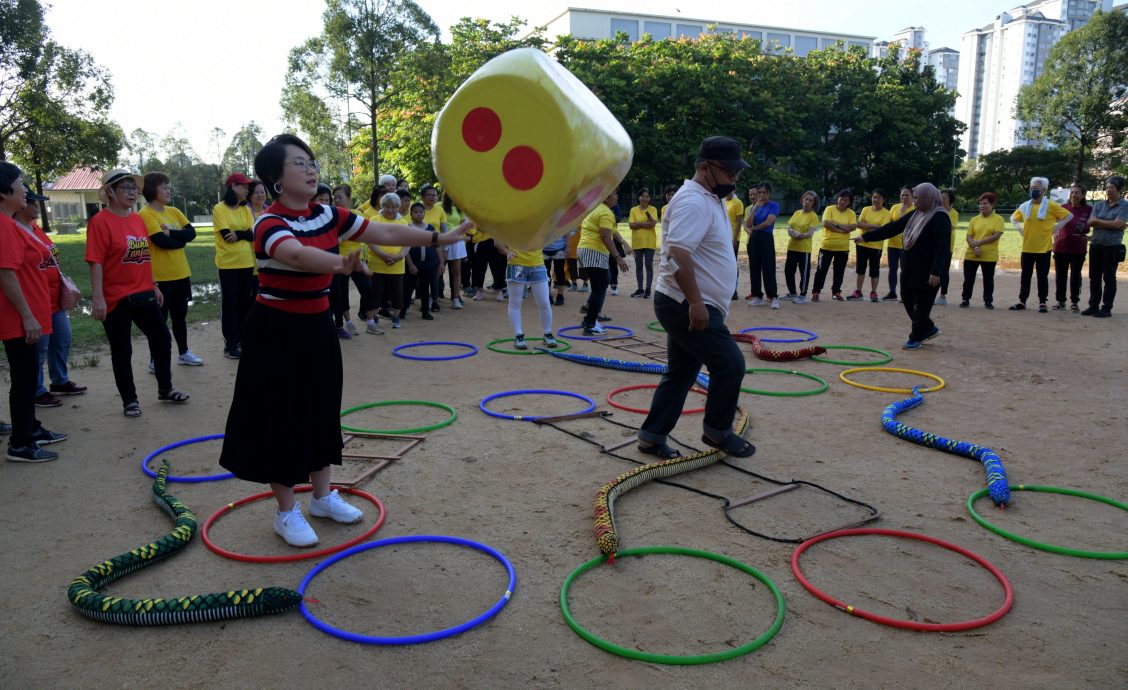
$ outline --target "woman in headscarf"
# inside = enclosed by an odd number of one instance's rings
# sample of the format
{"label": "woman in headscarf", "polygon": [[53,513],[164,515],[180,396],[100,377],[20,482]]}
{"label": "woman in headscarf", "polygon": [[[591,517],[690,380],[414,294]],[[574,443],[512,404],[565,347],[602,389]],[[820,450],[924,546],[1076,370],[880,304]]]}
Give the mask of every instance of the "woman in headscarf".
{"label": "woman in headscarf", "polygon": [[952,230],[951,219],[941,204],[939,190],[931,183],[921,183],[913,189],[914,209],[876,230],[871,230],[852,240],[870,242],[892,238],[903,234],[903,254],[901,258],[900,288],[903,305],[912,322],[912,329],[903,349],[912,350],[920,348],[923,342],[939,335],[940,331],[929,316],[941,282],[941,275],[948,270],[951,258],[950,239]]}

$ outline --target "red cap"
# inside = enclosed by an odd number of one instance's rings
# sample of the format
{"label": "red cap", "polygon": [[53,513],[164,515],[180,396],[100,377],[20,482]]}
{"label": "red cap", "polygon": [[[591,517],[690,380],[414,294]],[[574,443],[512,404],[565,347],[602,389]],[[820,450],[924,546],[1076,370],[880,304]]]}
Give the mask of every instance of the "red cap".
{"label": "red cap", "polygon": [[237,172],[232,174],[226,179],[225,184],[226,187],[230,187],[234,185],[249,185],[252,180],[242,173]]}

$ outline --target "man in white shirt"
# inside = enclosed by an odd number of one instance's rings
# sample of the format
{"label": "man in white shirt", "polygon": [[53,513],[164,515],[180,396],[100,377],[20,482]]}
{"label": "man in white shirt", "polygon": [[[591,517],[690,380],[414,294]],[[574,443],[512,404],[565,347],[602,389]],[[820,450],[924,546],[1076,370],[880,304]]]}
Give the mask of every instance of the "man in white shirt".
{"label": "man in white shirt", "polygon": [[704,363],[711,379],[703,424],[703,442],[736,457],[750,457],[756,448],[734,432],[732,427],[745,369],[744,355],[725,326],[733,286],[737,279],[737,264],[732,248],[732,229],[722,200],[733,190],[742,170],[751,166],[742,159],[739,141],[728,137],[709,137],[702,142],[697,156],[694,177],[683,184],[667,206],[654,304],[655,314],[667,333],[668,369],[653,396],[650,411],[639,433],[639,451],[665,459],[677,457],[680,453],[666,444],[667,436],[679,419],[687,396]]}

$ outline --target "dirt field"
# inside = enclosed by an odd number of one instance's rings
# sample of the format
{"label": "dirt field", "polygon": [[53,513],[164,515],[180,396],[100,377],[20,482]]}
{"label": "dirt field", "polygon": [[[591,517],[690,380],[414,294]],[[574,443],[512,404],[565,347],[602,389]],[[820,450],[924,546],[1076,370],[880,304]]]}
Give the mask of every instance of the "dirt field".
{"label": "dirt field", "polygon": [[[750,536],[725,520],[719,501],[672,487],[647,484],[619,500],[616,520],[623,546],[678,545],[722,553],[754,566],[779,586],[787,605],[780,634],[757,651],[724,663],[686,667],[649,664],[613,656],[583,641],[564,624],[558,603],[560,587],[570,571],[596,555],[591,506],[598,487],[632,466],[552,428],[488,417],[476,408],[486,394],[513,389],[552,388],[582,393],[601,402],[614,387],[658,381],[656,377],[583,367],[546,356],[507,356],[486,350],[488,340],[511,336],[503,304],[486,300],[423,322],[413,313],[403,329],[342,343],[347,377],[343,407],[376,400],[421,399],[454,404],[459,418],[364,484],[386,507],[388,520],[376,536],[449,534],[484,542],[506,554],[518,574],[513,599],[494,619],[457,637],[415,646],[379,647],[348,643],[321,633],[295,612],[262,619],[148,629],[109,626],[81,618],[65,601],[67,583],[91,565],[167,533],[172,523],[153,503],[139,464],[147,452],[175,440],[223,431],[237,363],[222,359],[218,322],[193,327],[190,341],[207,366],[174,369],[175,384],[193,396],[188,406],[160,405],[137,340],[134,361],[145,416],[124,419],[106,355],[98,366],[71,372],[90,392],[38,413],[47,427],[70,434],[54,464],[0,464],[6,499],[0,545],[6,557],[2,687],[643,687],[1124,687],[1128,682],[1128,561],[1070,558],[1011,543],[973,523],[963,504],[985,479],[979,463],[903,442],[881,431],[881,409],[901,397],[850,387],[836,379],[842,366],[805,361],[791,367],[827,379],[829,391],[810,397],[742,396],[758,453],[735,463],[779,480],[802,479],[878,507],[882,516],[870,526],[924,533],[959,544],[998,565],[1014,585],[1014,608],[998,622],[974,631],[950,634],[909,632],[854,618],[811,597],[790,571],[793,545]],[[1070,487],[1128,501],[1125,390],[1128,320],[1006,311],[1017,291],[1017,274],[1007,271],[997,280],[995,311],[944,306],[933,313],[944,334],[915,353],[900,350],[909,326],[899,303],[823,303],[769,310],[733,304],[729,327],[782,326],[812,329],[821,344],[865,345],[891,351],[894,365],[937,373],[948,385],[902,419],[924,430],[993,447],[1013,482]],[[649,555],[597,568],[576,581],[569,600],[576,618],[594,633],[625,646],[666,654],[697,654],[728,649],[760,635],[771,624],[775,606],[767,588],[745,574],[707,560]],[[422,544],[369,550],[329,569],[312,584],[313,610],[333,625],[371,635],[405,635],[454,626],[488,608],[505,591],[506,573],[492,558],[454,545]],[[816,545],[802,559],[804,571],[820,588],[857,607],[904,620],[951,622],[985,616],[1002,605],[1003,590],[988,573],[960,555],[925,544],[882,537],[854,537]],[[1014,505],[1003,512],[980,500],[977,509],[1000,525],[1039,541],[1105,551],[1128,551],[1128,512],[1077,498],[1016,491]],[[270,585],[295,588],[317,561],[260,566],[228,560],[207,550],[198,538],[180,555],[109,586],[117,597],[174,596]],[[783,537],[803,537],[861,517],[866,511],[810,487],[733,510],[732,517],[753,531]],[[271,501],[232,511],[216,524],[211,537],[224,548],[259,554],[292,553],[270,530]],[[770,484],[720,465],[678,477],[680,482],[736,500],[766,490]],[[171,487],[204,520],[220,507],[263,487],[234,480]],[[393,359],[393,346],[420,340],[461,340],[481,347],[477,356],[445,363]],[[612,322],[653,340],[651,302],[626,297],[633,287],[607,301]],[[413,407],[362,411],[349,423],[386,428],[438,422],[442,411]],[[580,401],[544,395],[499,399],[492,409],[525,415],[574,411]],[[170,452],[176,474],[217,472],[218,441]],[[566,426],[610,445],[632,433],[596,419]],[[324,545],[335,544],[372,526],[374,509],[360,526],[344,527],[313,521]],[[754,373],[745,386],[798,391],[811,381]],[[700,415],[686,415],[674,435],[699,447]],[[574,325],[583,295],[568,293],[555,327]],[[885,386],[912,386],[918,377],[873,373],[859,379]],[[605,346],[575,341],[572,352],[618,356]],[[622,402],[646,408],[650,392],[624,393]],[[610,419],[637,426],[643,415],[616,410]],[[539,334],[534,306],[525,305],[526,331]],[[746,347],[748,366],[780,366],[754,360]],[[302,429],[270,429],[264,433],[301,434]],[[439,347],[418,354],[455,353]]]}

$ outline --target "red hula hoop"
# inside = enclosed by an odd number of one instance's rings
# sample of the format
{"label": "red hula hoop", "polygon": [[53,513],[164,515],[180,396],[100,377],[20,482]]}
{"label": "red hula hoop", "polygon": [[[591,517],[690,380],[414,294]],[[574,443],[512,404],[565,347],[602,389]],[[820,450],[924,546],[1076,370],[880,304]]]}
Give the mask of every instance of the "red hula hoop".
{"label": "red hula hoop", "polygon": [[[1013,603],[1014,595],[1010,582],[997,567],[982,557],[954,544],[927,535],[895,530],[871,528],[861,528],[836,531],[816,536],[800,544],[793,553],[791,560],[792,569],[799,582],[815,597],[847,613],[877,623],[897,628],[928,632],[959,632],[985,626],[998,620],[1009,611]],[[823,592],[810,583],[799,568],[799,559],[804,551],[817,543],[834,538],[861,535],[879,535],[913,539],[937,545],[971,559],[992,574],[1004,588],[1005,600],[1000,608],[987,616],[963,622],[939,624],[894,619],[856,608]]]}
{"label": "red hula hoop", "polygon": [[[239,554],[219,547],[210,539],[209,529],[222,515],[243,505],[274,496],[272,491],[267,491],[237,500],[222,507],[209,517],[202,527],[201,536],[203,543],[212,551],[221,556],[238,561],[253,563],[281,563],[313,559],[336,553],[364,541],[373,535],[384,523],[386,514],[383,504],[374,496],[364,491],[354,488],[333,486],[339,491],[357,496],[374,504],[379,509],[379,516],[373,526],[360,535],[340,544],[322,549],[285,555],[267,556]],[[312,486],[295,487],[295,493],[312,492]]]}
{"label": "red hula hoop", "polygon": [[[627,391],[643,389],[656,389],[658,384],[636,384],[622,387],[609,392],[606,398],[608,404],[618,409],[641,414],[649,414],[649,409],[634,408],[624,405],[613,400],[614,396]],[[681,413],[683,415],[704,413],[705,407],[700,408],[688,409],[683,409]],[[707,391],[695,386],[690,391],[703,395],[707,395]]]}

